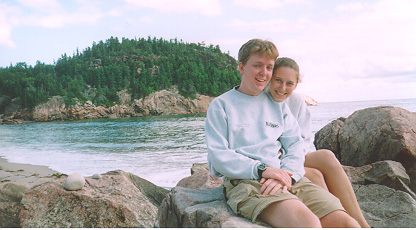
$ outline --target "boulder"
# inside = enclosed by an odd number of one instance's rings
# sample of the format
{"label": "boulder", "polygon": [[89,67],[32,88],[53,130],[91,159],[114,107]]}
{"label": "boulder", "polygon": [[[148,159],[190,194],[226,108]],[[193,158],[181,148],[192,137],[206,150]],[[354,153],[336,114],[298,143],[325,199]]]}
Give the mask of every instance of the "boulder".
{"label": "boulder", "polygon": [[368,185],[353,185],[357,199],[364,216],[371,227],[376,228],[407,228],[416,226],[416,201],[407,193],[393,189],[383,185],[373,184]]}
{"label": "boulder", "polygon": [[11,182],[9,183],[0,185],[0,228],[13,228],[20,227],[19,220],[19,214],[21,206],[20,202],[21,202],[23,196],[29,189],[29,185]]}
{"label": "boulder", "polygon": [[197,228],[210,228],[214,227],[221,228],[233,227],[246,228],[244,227],[252,228],[261,226],[253,223],[247,219],[236,216],[226,203],[223,193],[222,181],[222,177],[214,177],[210,175],[207,163],[193,163],[191,170],[191,176],[185,178],[178,182],[177,186],[173,188],[163,201],[158,211],[158,227],[165,228],[180,228],[184,227]]}
{"label": "boulder", "polygon": [[191,189],[180,187],[175,187],[166,197],[163,201],[158,212],[158,227],[165,228],[238,228],[248,228],[263,227],[252,223],[247,219],[236,216],[228,206],[224,198],[222,187]]}
{"label": "boulder", "polygon": [[377,162],[372,164],[359,167],[343,166],[344,169],[352,184],[362,185],[377,184],[386,186],[396,190],[400,190],[405,192],[412,196],[413,199],[416,199],[416,195],[409,187],[410,183],[410,179],[401,163],[388,160]]}
{"label": "boulder", "polygon": [[339,140],[339,136],[338,134],[346,118],[341,117],[331,122],[325,126],[315,134],[314,145],[315,145],[317,149],[326,149],[330,150],[338,157],[340,151]]}
{"label": "boulder", "polygon": [[[398,107],[386,106],[379,106],[356,111],[342,123],[338,123],[336,127],[332,122],[329,128],[325,127],[316,133],[315,138],[315,144],[318,149],[336,145],[332,142],[327,143],[325,140],[329,135],[334,136],[338,135],[337,141],[338,148],[331,148],[343,165],[356,166],[361,166],[384,160],[391,160],[400,162],[410,174],[416,167],[416,114]],[[333,130],[332,133],[326,134],[328,130]]]}
{"label": "boulder", "polygon": [[157,205],[161,203],[162,199],[168,191],[129,173],[119,170],[102,174],[100,179],[93,179],[87,176],[85,185],[81,190],[73,191],[68,191],[63,188],[65,177],[61,178],[35,186],[26,193],[21,201],[22,207],[20,214],[20,226],[26,228],[63,228],[74,227],[87,228],[144,227],[148,228],[154,226],[157,213]]}
{"label": "boulder", "polygon": [[222,177],[215,177],[211,175],[208,169],[208,164],[206,163],[194,163],[191,169],[191,176],[186,177],[180,180],[176,186],[193,189],[196,189],[204,187],[216,187],[221,186],[223,181]]}

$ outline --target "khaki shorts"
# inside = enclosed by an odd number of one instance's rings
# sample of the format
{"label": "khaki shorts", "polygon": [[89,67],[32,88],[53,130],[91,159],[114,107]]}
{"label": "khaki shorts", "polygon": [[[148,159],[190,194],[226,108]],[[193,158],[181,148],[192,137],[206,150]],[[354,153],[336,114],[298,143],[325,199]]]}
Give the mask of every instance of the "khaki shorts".
{"label": "khaki shorts", "polygon": [[225,178],[224,183],[223,183],[228,204],[235,213],[249,219],[258,224],[265,224],[261,221],[257,221],[257,216],[266,208],[271,204],[280,201],[291,199],[297,199],[301,201],[319,218],[321,218],[334,211],[339,210],[345,211],[339,199],[326,190],[311,182],[308,178],[304,177],[299,182],[292,186],[291,190],[285,193],[279,192],[273,195],[264,195],[258,194],[262,185],[256,180],[242,180]]}

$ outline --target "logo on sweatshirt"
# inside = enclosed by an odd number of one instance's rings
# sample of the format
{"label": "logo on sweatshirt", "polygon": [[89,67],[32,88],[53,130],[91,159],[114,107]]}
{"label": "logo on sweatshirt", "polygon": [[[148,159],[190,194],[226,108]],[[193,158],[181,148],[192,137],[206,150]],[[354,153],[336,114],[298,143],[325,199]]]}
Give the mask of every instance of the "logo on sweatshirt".
{"label": "logo on sweatshirt", "polygon": [[278,128],[279,126],[280,125],[276,124],[270,122],[266,122],[266,126],[268,126],[272,128]]}

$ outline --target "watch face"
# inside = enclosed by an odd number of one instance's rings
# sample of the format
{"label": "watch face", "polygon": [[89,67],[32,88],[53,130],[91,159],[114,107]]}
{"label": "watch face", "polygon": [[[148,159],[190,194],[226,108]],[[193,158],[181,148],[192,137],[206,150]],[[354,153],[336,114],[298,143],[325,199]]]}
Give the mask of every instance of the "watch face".
{"label": "watch face", "polygon": [[260,164],[258,168],[258,169],[263,171],[266,170],[266,165],[264,164]]}

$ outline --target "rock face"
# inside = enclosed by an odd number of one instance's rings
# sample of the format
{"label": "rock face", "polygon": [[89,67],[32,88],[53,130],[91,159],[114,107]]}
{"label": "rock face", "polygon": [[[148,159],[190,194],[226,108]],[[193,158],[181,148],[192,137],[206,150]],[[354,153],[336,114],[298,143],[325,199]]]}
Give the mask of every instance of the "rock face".
{"label": "rock face", "polygon": [[180,180],[176,186],[181,187],[192,189],[196,189],[204,187],[216,187],[221,186],[223,181],[222,178],[218,177],[211,176],[210,171],[209,173],[208,165],[204,163],[194,163],[191,169],[191,176],[183,178],[184,179]]}
{"label": "rock face", "polygon": [[332,122],[315,134],[315,144],[317,148],[326,148],[332,150],[343,165],[360,166],[383,160],[392,160],[401,162],[410,174],[416,167],[416,114],[410,112],[402,108],[387,106],[381,106],[356,111],[343,122],[339,120]]}
{"label": "rock face", "polygon": [[20,203],[24,194],[29,190],[29,186],[25,184],[15,183],[8,183],[0,185],[0,228],[13,228],[20,227],[19,220],[19,214],[21,206]]}
{"label": "rock face", "polygon": [[392,189],[386,186],[375,184],[368,185],[353,185],[357,199],[365,218],[372,228],[385,228],[387,227],[402,228],[416,227],[416,201],[407,193]]}
{"label": "rock face", "polygon": [[170,89],[155,92],[144,98],[131,100],[131,95],[125,90],[119,92],[118,94],[121,104],[117,104],[111,107],[98,106],[94,105],[91,101],[87,101],[83,104],[77,100],[76,105],[67,106],[64,101],[64,97],[60,96],[55,96],[49,99],[45,103],[37,105],[31,113],[21,109],[18,103],[13,101],[5,110],[6,112],[0,120],[0,123],[18,123],[22,120],[45,121],[80,120],[85,119],[108,118],[131,117],[154,115],[192,114],[197,113],[204,113],[208,110],[209,103],[215,98],[202,95],[196,95],[196,99],[186,98],[180,94],[175,86]]}
{"label": "rock face", "polygon": [[21,202],[20,221],[21,227],[28,228],[36,227],[39,228],[59,228],[78,227],[85,228],[144,227],[148,228],[154,226],[158,206],[168,191],[129,173],[118,170],[102,174],[100,179],[86,178],[86,184],[81,190],[75,191],[68,191],[63,188],[63,184],[66,178],[63,177],[31,188],[23,197]]}

